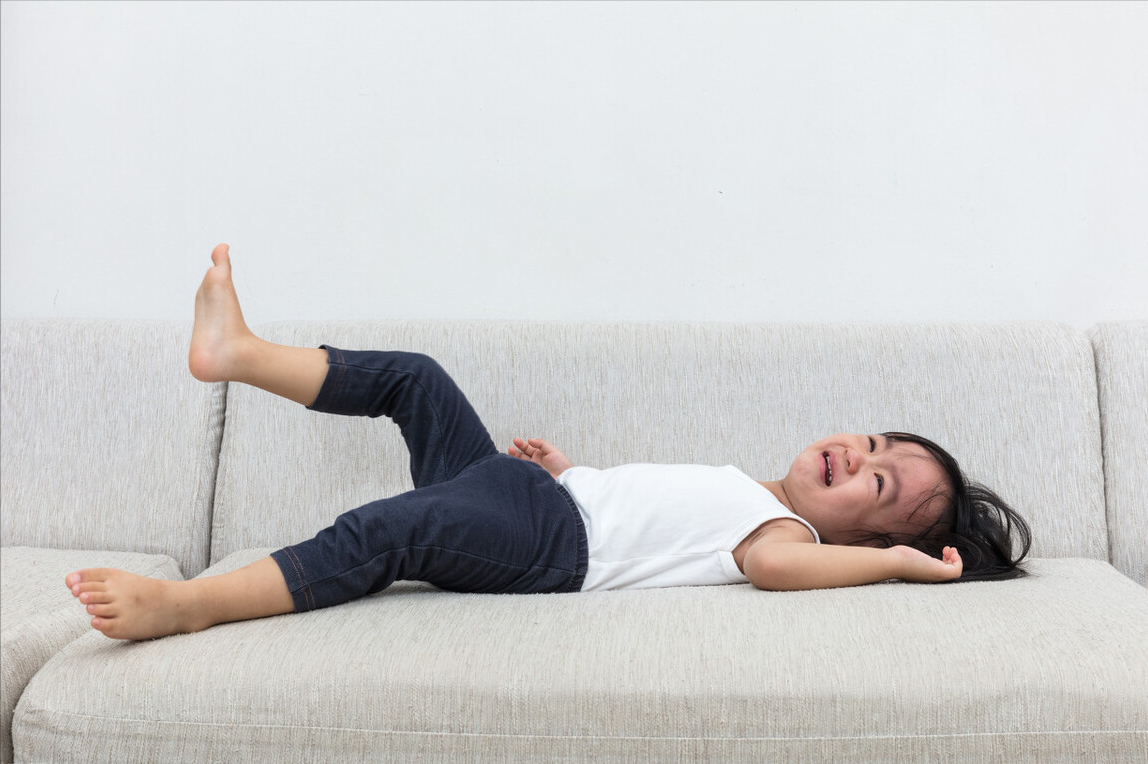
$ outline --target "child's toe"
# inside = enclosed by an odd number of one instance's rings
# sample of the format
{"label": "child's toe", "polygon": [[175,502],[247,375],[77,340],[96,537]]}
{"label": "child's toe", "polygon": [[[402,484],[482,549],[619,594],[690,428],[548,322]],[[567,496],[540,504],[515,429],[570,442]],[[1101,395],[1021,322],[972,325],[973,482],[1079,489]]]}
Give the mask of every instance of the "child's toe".
{"label": "child's toe", "polygon": [[79,597],[84,602],[90,601],[90,599],[84,599],[85,595],[101,594],[106,593],[107,587],[103,582],[85,582],[73,586],[72,591],[73,595]]}
{"label": "child's toe", "polygon": [[97,583],[103,583],[107,581],[112,571],[105,569],[86,569],[70,573],[66,578],[66,583],[70,589],[78,585],[83,585]]}
{"label": "child's toe", "polygon": [[108,592],[100,590],[82,591],[79,596],[80,601],[84,604],[105,604],[112,601],[112,597]]}

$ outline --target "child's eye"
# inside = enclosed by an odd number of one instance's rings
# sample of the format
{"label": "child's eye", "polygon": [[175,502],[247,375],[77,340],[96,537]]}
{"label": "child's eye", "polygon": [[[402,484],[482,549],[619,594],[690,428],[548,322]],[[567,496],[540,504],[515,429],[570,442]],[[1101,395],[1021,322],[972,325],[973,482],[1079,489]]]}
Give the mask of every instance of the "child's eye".
{"label": "child's eye", "polygon": [[871,436],[868,437],[868,438],[870,446],[870,453],[874,453],[876,444],[875,439]]}
{"label": "child's eye", "polygon": [[877,494],[879,498],[883,489],[884,481],[883,477],[878,475],[877,478]]}

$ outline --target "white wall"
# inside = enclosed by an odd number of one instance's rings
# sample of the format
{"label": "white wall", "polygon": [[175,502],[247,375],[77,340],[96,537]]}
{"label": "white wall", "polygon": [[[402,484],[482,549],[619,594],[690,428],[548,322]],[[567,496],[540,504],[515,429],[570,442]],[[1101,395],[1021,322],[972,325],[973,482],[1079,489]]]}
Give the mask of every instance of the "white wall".
{"label": "white wall", "polygon": [[395,317],[796,321],[1057,320],[1077,326],[1148,315],[1148,4],[681,4],[4,3],[2,7],[2,168],[0,244],[1,315],[190,319],[194,289],[217,241],[230,242],[248,320]]}

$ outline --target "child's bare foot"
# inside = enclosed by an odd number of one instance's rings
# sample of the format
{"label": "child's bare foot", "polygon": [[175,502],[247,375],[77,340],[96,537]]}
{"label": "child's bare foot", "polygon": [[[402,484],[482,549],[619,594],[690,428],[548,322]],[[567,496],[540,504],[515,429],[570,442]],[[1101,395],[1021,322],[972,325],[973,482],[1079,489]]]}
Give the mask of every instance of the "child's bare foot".
{"label": "child's bare foot", "polygon": [[171,581],[147,578],[115,569],[88,569],[75,572],[66,576],[66,585],[92,615],[91,626],[111,638],[139,640],[199,631],[220,623],[258,618],[293,612],[294,602],[281,571],[273,558],[267,557],[242,568],[218,576],[202,577],[186,581]]}
{"label": "child's bare foot", "polygon": [[219,244],[212,253],[213,267],[208,270],[196,295],[194,325],[189,354],[189,368],[194,377],[206,383],[236,379],[246,348],[254,337],[244,320],[232,278],[228,244]]}
{"label": "child's bare foot", "polygon": [[71,573],[66,579],[66,585],[93,617],[90,625],[109,637],[118,639],[139,640],[202,630],[213,624],[201,614],[191,582],[179,582],[147,578],[115,569],[89,569]]}

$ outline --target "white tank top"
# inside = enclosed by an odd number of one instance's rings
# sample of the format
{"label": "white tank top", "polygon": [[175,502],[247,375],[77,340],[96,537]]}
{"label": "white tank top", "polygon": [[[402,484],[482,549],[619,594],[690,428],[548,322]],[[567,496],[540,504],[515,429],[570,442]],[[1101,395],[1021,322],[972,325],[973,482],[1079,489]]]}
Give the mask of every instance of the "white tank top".
{"label": "white tank top", "polygon": [[769,490],[732,466],[631,464],[604,470],[587,467],[570,467],[557,478],[574,499],[586,526],[589,560],[582,591],[740,583],[749,581],[736,565],[731,551],[762,523],[779,518],[795,519],[807,527],[819,544],[818,535],[810,524],[787,509]]}

